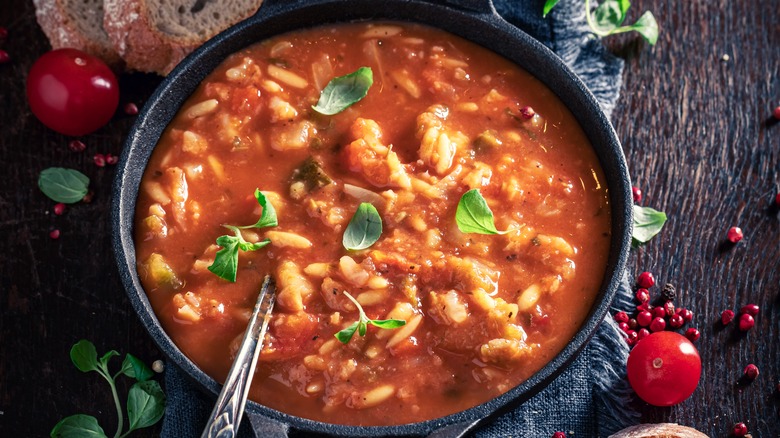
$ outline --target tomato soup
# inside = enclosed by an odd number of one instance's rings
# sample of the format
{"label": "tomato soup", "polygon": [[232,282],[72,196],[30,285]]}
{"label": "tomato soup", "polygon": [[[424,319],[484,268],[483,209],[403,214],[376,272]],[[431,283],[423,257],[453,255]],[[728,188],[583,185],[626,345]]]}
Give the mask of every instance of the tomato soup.
{"label": "tomato soup", "polygon": [[[578,330],[592,306],[604,277],[610,244],[610,209],[602,169],[579,124],[549,88],[504,58],[450,34],[427,27],[389,22],[348,24],[297,31],[260,42],[230,56],[206,78],[168,126],[153,153],[140,185],[134,230],[139,275],[160,322],[179,348],[208,374],[221,381],[226,377],[266,273],[276,280],[277,302],[251,389],[250,399],[286,413],[326,422],[355,425],[394,425],[436,418],[483,403],[523,382],[560,352]],[[357,228],[360,247],[346,245],[344,235],[368,204],[382,229]],[[317,110],[326,97],[352,104],[331,116]],[[368,72],[373,76],[364,98],[355,91],[367,82],[352,74]],[[366,320],[391,320],[389,324],[356,326],[364,315]],[[276,221],[262,223],[272,209]]]}

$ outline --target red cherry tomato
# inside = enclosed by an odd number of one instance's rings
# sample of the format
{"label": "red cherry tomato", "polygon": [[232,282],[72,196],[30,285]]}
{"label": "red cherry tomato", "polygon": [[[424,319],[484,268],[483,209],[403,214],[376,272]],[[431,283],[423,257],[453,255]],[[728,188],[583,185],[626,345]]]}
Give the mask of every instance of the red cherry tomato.
{"label": "red cherry tomato", "polygon": [[697,386],[701,375],[701,360],[698,352],[694,345],[685,337],[675,332],[667,331],[662,331],[651,334],[637,343],[629,355],[627,366],[628,379],[633,389],[643,400],[652,405],[659,406],[669,406],[677,404],[685,400],[693,393]]}
{"label": "red cherry tomato", "polygon": [[71,136],[80,136],[92,132],[105,125],[112,117],[117,107],[119,99],[119,90],[116,76],[100,59],[75,49],[66,48],[51,51],[40,57],[31,68],[27,80],[27,97],[32,111],[43,124],[56,131]]}

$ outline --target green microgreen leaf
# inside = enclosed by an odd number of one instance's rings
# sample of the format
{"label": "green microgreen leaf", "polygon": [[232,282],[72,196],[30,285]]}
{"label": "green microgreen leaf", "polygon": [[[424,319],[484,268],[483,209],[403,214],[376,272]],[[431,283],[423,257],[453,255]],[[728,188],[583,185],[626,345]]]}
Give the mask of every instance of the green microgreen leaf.
{"label": "green microgreen leaf", "polygon": [[627,9],[631,6],[628,0],[605,0],[597,7],[593,14],[596,26],[603,32],[608,32],[616,28],[620,27],[625,19]]}
{"label": "green microgreen leaf", "polygon": [[256,228],[273,227],[278,226],[278,222],[276,212],[273,206],[259,189],[256,189],[254,195],[257,201],[262,208],[261,218],[253,225],[238,227],[243,229],[250,228]]}
{"label": "green microgreen leaf", "polygon": [[[655,45],[658,39],[659,29],[657,22],[651,12],[646,11],[633,25],[623,26],[630,4],[630,0],[603,0],[593,13],[590,12],[590,0],[585,0],[585,9],[587,22],[593,33],[600,37],[603,37],[615,34],[633,31],[638,32],[649,44]],[[546,17],[553,8],[558,4],[559,0],[546,0],[543,9],[543,17]]]}
{"label": "green microgreen leaf", "polygon": [[[70,355],[72,361],[77,368],[84,372],[95,371],[105,379],[110,387],[117,415],[117,429],[114,437],[124,438],[133,430],[149,426],[159,421],[163,414],[165,405],[165,395],[157,382],[148,379],[153,375],[152,371],[141,361],[131,354],[127,354],[120,370],[112,376],[109,370],[109,363],[112,358],[120,355],[117,351],[111,350],[104,354],[99,359],[94,344],[86,340],[80,340],[71,348]],[[94,417],[82,414],[77,414],[63,419],[56,424],[50,433],[50,437],[81,438],[101,438],[107,436]],[[140,380],[132,386],[128,394],[127,409],[129,424],[129,430],[123,434],[124,422],[124,414],[118,393],[116,378],[123,375]]]}
{"label": "green microgreen leaf", "polygon": [[342,240],[343,246],[349,250],[360,250],[368,248],[378,240],[382,232],[382,220],[377,210],[372,204],[364,202],[360,204],[356,212],[350,221],[344,233]]}
{"label": "green microgreen leaf", "polygon": [[649,44],[654,45],[656,44],[659,34],[659,28],[656,19],[650,11],[646,11],[634,24],[626,27],[626,29],[638,32]]}
{"label": "green microgreen leaf", "polygon": [[108,367],[108,363],[112,357],[120,355],[119,354],[116,350],[111,350],[106,353],[99,359],[99,363],[103,370],[107,370]]}
{"label": "green microgreen leaf", "polygon": [[546,17],[549,13],[557,4],[560,0],[546,0],[543,10],[543,17]]}
{"label": "green microgreen leaf", "polygon": [[461,198],[458,204],[455,217],[457,226],[461,232],[466,233],[489,234],[504,234],[509,231],[498,231],[495,226],[493,214],[485,200],[480,193],[478,189],[473,189],[466,192]]}
{"label": "green microgreen leaf", "polygon": [[403,320],[391,319],[385,320],[369,320],[369,324],[370,324],[379,328],[388,329],[393,329],[398,328],[403,326],[407,323]]}
{"label": "green microgreen leaf", "polygon": [[142,361],[136,357],[127,353],[123,362],[121,372],[125,375],[138,381],[145,381],[150,379],[154,374],[152,370]]}
{"label": "green microgreen leaf", "polygon": [[648,207],[642,207],[634,204],[633,209],[633,219],[632,244],[636,246],[646,243],[659,233],[667,220],[666,214]]}
{"label": "green microgreen leaf", "polygon": [[83,372],[97,371],[99,366],[96,349],[93,343],[82,339],[73,346],[70,351],[70,357],[76,368]]}
{"label": "green microgreen leaf", "polygon": [[127,407],[129,426],[128,432],[134,430],[150,426],[154,424],[160,420],[164,414],[166,397],[158,383],[154,379],[135,383],[130,389],[128,394]]}
{"label": "green microgreen leaf", "polygon": [[367,67],[361,67],[353,73],[332,79],[322,91],[318,101],[312,108],[319,113],[326,115],[334,115],[344,110],[355,103],[363,99],[367,94],[369,89],[373,83],[373,74],[371,68]]}
{"label": "green microgreen leaf", "polygon": [[359,313],[359,320],[334,335],[338,340],[344,344],[347,344],[351,339],[356,331],[362,337],[366,335],[368,323],[382,329],[393,329],[401,327],[405,325],[406,321],[397,319],[377,320],[373,320],[368,318],[359,302],[347,292],[343,291],[344,295],[355,304]]}
{"label": "green microgreen leaf", "polygon": [[358,322],[354,322],[353,324],[342,330],[336,333],[335,336],[338,340],[344,344],[347,344],[351,339],[357,329],[359,324]]}
{"label": "green microgreen leaf", "polygon": [[41,191],[48,197],[56,202],[67,203],[69,204],[81,201],[88,192],[89,178],[77,170],[57,167],[52,167],[44,170],[39,174],[38,185]]}
{"label": "green microgreen leaf", "polygon": [[54,427],[50,433],[50,437],[55,438],[106,438],[106,435],[95,417],[82,414],[77,414],[61,419]]}
{"label": "green microgreen leaf", "polygon": [[214,261],[207,269],[221,278],[231,282],[235,282],[237,273],[239,250],[244,251],[255,251],[268,245],[271,241],[268,239],[253,243],[246,241],[241,233],[241,229],[255,228],[274,227],[278,225],[278,221],[275,209],[272,204],[260,190],[256,188],[254,195],[257,201],[262,208],[261,218],[254,224],[245,226],[222,225],[226,228],[233,231],[234,235],[225,235],[217,237],[216,242],[221,248],[216,254]]}

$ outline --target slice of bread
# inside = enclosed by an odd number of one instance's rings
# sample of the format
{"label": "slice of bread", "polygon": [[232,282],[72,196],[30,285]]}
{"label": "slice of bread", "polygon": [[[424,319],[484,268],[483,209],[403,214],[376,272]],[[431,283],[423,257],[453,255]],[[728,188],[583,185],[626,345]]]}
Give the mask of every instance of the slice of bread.
{"label": "slice of bread", "polygon": [[103,25],[119,55],[124,59],[129,69],[145,72],[156,72],[164,75],[168,73],[188,54],[211,37],[232,25],[254,14],[260,6],[262,0],[105,0]]}
{"label": "slice of bread", "polygon": [[36,10],[36,17],[39,24],[51,43],[53,49],[68,47],[78,49],[102,59],[108,64],[114,66],[122,65],[118,54],[102,26],[104,13],[103,6],[103,0],[33,0]]}
{"label": "slice of bread", "polygon": [[624,429],[614,434],[609,436],[609,438],[709,438],[706,434],[692,428],[671,423],[661,423],[657,424],[642,424]]}

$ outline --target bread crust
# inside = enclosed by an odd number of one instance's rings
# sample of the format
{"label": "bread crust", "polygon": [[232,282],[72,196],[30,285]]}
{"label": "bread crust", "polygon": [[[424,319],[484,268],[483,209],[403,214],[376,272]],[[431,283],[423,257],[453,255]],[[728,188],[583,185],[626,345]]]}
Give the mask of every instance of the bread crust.
{"label": "bread crust", "polygon": [[[103,25],[115,49],[124,60],[128,69],[144,72],[151,72],[166,75],[185,57],[196,48],[204,43],[207,39],[190,40],[166,35],[159,31],[153,20],[146,0],[104,0],[104,18]],[[236,17],[234,23],[242,20],[255,13],[256,9],[240,17]],[[257,1],[258,9],[261,2]]]}
{"label": "bread crust", "polygon": [[692,428],[672,423],[661,423],[657,424],[642,424],[635,426],[629,427],[609,436],[609,438],[710,438],[705,434]]}
{"label": "bread crust", "polygon": [[113,67],[118,67],[122,66],[122,60],[109,39],[102,41],[96,41],[83,34],[77,25],[69,17],[63,0],[33,0],[36,11],[36,20],[50,42],[52,49],[67,48],[75,48],[100,58],[109,65]]}

